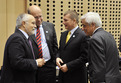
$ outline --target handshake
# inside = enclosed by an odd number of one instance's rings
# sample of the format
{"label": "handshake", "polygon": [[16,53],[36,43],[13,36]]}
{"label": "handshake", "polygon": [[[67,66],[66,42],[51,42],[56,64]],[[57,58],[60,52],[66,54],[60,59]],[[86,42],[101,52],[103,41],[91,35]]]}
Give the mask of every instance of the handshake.
{"label": "handshake", "polygon": [[44,58],[38,58],[40,59],[36,59],[37,65],[39,67],[43,67],[41,66],[45,65],[46,61],[45,62]]}

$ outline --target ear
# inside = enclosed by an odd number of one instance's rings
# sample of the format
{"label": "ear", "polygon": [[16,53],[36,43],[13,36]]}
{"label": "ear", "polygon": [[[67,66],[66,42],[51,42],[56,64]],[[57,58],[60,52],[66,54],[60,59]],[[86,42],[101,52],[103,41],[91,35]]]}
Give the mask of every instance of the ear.
{"label": "ear", "polygon": [[76,21],[75,17],[73,20]]}
{"label": "ear", "polygon": [[95,23],[91,23],[92,26],[95,26]]}
{"label": "ear", "polygon": [[22,26],[25,27],[25,23],[26,25],[25,21],[22,21]]}
{"label": "ear", "polygon": [[76,19],[74,17],[73,21],[76,23]]}

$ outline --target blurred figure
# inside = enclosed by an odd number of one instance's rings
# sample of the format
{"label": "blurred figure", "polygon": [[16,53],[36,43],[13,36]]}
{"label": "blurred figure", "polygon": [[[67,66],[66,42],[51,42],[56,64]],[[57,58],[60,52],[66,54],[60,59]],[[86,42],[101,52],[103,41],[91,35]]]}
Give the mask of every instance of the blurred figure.
{"label": "blurred figure", "polygon": [[36,73],[37,68],[43,66],[45,63],[44,59],[36,59],[35,61],[35,57],[33,52],[33,48],[30,47],[32,47],[30,42],[29,37],[31,34],[34,34],[34,27],[36,27],[35,23],[35,19],[32,15],[26,14],[23,14],[19,15],[16,21],[16,27],[18,27],[15,32],[15,33],[11,35],[8,39],[6,43],[4,54],[3,66],[2,71],[1,77],[1,81],[0,83],[36,83],[35,73]]}
{"label": "blurred figure", "polygon": [[119,50],[121,53],[121,34],[120,37],[119,46]]}
{"label": "blurred figure", "polygon": [[47,22],[45,22],[43,21],[42,10],[40,9],[41,8],[35,5],[33,5],[28,8],[28,13],[34,16],[35,20],[36,20],[36,24],[37,28],[35,30],[35,35],[32,35],[31,37],[33,41],[33,46],[36,57],[37,58],[44,58],[45,62],[46,61],[45,65],[39,68],[38,67],[37,78],[37,82],[40,83],[55,83],[56,81],[56,68],[55,57],[58,50],[58,48],[56,34],[54,26],[54,24]]}
{"label": "blurred figure", "polygon": [[119,68],[118,51],[115,40],[114,40],[113,36],[109,33],[103,30],[102,25],[102,24],[99,14],[94,12],[89,12],[85,14],[81,17],[81,20],[83,28],[82,28],[86,34],[86,35],[91,36],[89,44],[89,66],[90,82],[93,83],[121,83],[121,76],[119,72]]}
{"label": "blurred figure", "polygon": [[63,21],[64,26],[65,24],[65,29],[67,29],[67,31],[66,31],[61,34],[60,43],[59,51],[57,55],[56,62],[56,63],[60,69],[59,76],[59,83],[87,83],[87,72],[85,64],[87,61],[87,56],[88,48],[87,50],[88,44],[86,40],[86,34],[82,31],[78,25],[78,16],[77,12],[76,12],[72,10],[68,10],[70,11],[66,11],[64,14]]}

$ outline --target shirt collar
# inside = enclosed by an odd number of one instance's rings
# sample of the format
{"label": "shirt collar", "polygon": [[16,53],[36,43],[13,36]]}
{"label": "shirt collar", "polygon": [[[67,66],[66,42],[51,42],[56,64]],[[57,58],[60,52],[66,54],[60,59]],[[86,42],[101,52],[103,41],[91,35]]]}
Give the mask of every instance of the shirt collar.
{"label": "shirt collar", "polygon": [[102,27],[99,27],[95,29],[93,33],[93,34],[100,28]]}
{"label": "shirt collar", "polygon": [[42,24],[38,27],[41,28],[42,28]]}
{"label": "shirt collar", "polygon": [[71,32],[71,36],[79,26],[78,25],[69,32]]}
{"label": "shirt collar", "polygon": [[20,29],[19,29],[24,35],[27,39],[29,38],[28,34],[22,30]]}

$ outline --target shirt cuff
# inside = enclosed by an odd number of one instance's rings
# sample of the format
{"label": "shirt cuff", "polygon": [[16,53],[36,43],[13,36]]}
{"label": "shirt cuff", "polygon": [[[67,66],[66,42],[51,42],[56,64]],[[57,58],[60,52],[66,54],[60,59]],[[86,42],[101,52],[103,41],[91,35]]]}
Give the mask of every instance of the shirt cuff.
{"label": "shirt cuff", "polygon": [[36,63],[38,67],[38,63],[36,59]]}

